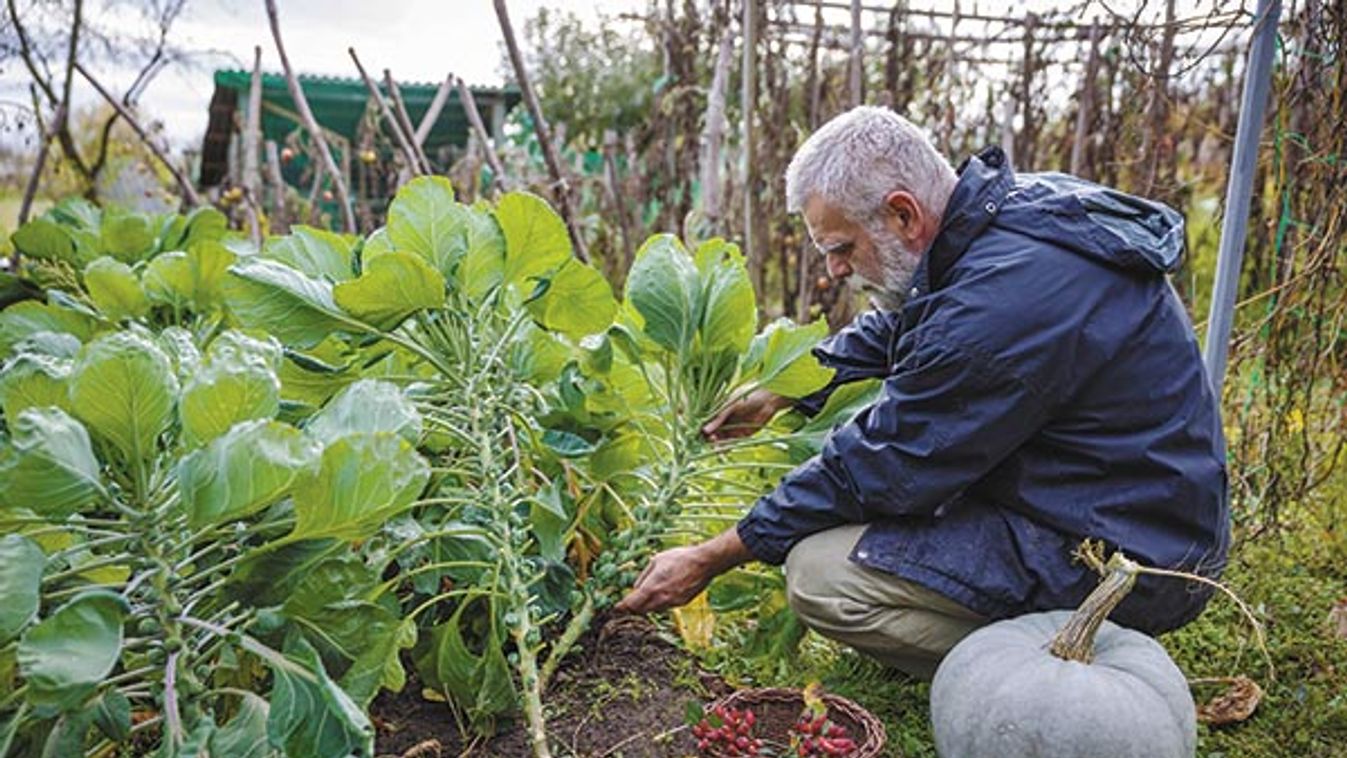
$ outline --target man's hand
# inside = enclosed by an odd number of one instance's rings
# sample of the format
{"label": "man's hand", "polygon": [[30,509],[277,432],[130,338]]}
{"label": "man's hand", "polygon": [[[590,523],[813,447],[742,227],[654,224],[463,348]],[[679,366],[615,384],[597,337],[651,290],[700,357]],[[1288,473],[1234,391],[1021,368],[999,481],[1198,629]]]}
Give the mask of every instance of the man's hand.
{"label": "man's hand", "polygon": [[764,389],[757,389],[727,406],[715,417],[703,426],[702,433],[707,439],[714,442],[748,436],[758,431],[778,412],[791,404],[791,400]]}
{"label": "man's hand", "polygon": [[752,555],[740,539],[736,530],[732,528],[716,537],[700,544],[669,549],[654,556],[637,579],[632,590],[614,609],[620,612],[637,613],[651,613],[685,605],[703,591],[716,576],[752,559]]}

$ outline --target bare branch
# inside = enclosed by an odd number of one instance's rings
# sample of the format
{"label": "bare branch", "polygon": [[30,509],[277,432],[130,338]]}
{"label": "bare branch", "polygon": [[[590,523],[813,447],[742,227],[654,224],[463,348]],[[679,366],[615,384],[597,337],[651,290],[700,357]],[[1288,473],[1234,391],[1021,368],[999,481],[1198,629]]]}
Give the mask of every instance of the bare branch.
{"label": "bare branch", "polygon": [[503,167],[492,145],[480,113],[477,108],[473,94],[462,78],[454,77],[462,105],[478,141],[481,145],[487,162],[493,173],[493,184],[498,191],[504,191],[506,181]]}
{"label": "bare branch", "polygon": [[288,87],[295,106],[317,146],[320,158],[332,180],[336,189],[338,202],[342,213],[345,231],[349,233],[356,233],[356,223],[347,186],[328,147],[327,141],[315,118],[286,54],[282,39],[275,0],[264,0],[272,33],[287,81]]}
{"label": "bare branch", "polygon": [[353,48],[348,48],[348,52],[366,86],[371,98],[377,105],[383,119],[389,126],[410,170],[415,174],[421,174],[421,166],[417,155],[400,126],[390,107],[379,91],[377,85],[364,68]]}
{"label": "bare branch", "polygon": [[451,72],[440,85],[430,105],[424,114],[413,136],[415,142],[419,147],[424,144],[449,97],[450,92],[454,87],[455,77]]}
{"label": "bare branch", "polygon": [[416,159],[421,167],[422,174],[433,174],[431,166],[414,135],[415,131],[411,124],[409,116],[401,96],[400,90],[389,69],[384,69],[384,77],[385,87],[393,104],[393,111],[396,118],[396,123],[408,140]]}
{"label": "bare branch", "polygon": [[128,110],[118,101],[77,62],[73,64],[73,69],[82,75],[108,103],[112,105],[127,122],[161,163],[171,172],[179,186],[185,199],[189,206],[201,205],[201,200],[189,180],[185,177],[180,168],[173,163]]}

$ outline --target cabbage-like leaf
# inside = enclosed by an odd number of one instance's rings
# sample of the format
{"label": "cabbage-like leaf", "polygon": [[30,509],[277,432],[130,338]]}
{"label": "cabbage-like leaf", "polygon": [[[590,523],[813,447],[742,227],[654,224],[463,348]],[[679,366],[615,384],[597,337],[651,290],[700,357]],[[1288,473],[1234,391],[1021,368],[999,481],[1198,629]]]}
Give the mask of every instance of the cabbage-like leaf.
{"label": "cabbage-like leaf", "polygon": [[241,421],[274,418],[279,411],[280,393],[280,381],[274,370],[262,362],[238,363],[223,361],[212,361],[189,380],[183,390],[179,406],[184,441],[190,446],[197,446],[213,440]]}
{"label": "cabbage-like leaf", "polygon": [[743,257],[737,247],[718,238],[700,245],[695,256],[695,263],[700,275],[703,300],[700,333],[703,348],[712,352],[728,349],[740,354],[747,348],[755,333],[757,320],[755,293]]}
{"label": "cabbage-like leaf", "polygon": [[410,444],[393,433],[347,435],[323,449],[320,467],[316,477],[296,488],[294,499],[297,522],[291,539],[329,537],[350,540],[362,539],[374,533],[384,522],[411,506],[424,488],[429,478],[429,466]]}
{"label": "cabbage-like leaf", "polygon": [[0,372],[0,407],[7,419],[15,419],[26,408],[53,406],[69,411],[67,382],[71,371],[72,360],[31,352],[21,352],[4,364]]}
{"label": "cabbage-like leaf", "polygon": [[439,272],[419,256],[408,252],[396,251],[378,257],[368,263],[358,279],[337,284],[333,291],[335,303],[358,320],[383,330],[393,329],[409,316],[420,310],[442,306],[445,298],[445,280]]}
{"label": "cabbage-like leaf", "polygon": [[317,652],[301,637],[297,637],[286,654],[294,668],[267,660],[273,671],[274,682],[270,698],[267,731],[270,744],[288,756],[370,756],[374,754],[374,729],[364,711],[328,675]]}
{"label": "cabbage-like leaf", "polygon": [[222,304],[228,269],[238,257],[221,243],[210,241],[202,241],[195,244],[186,252],[175,251],[158,255],[148,263],[142,277],[142,285],[150,301],[167,305],[177,309],[190,309],[200,312],[208,312]]}
{"label": "cabbage-like leaf", "polygon": [[95,434],[113,444],[128,461],[144,461],[153,455],[158,437],[172,423],[179,386],[168,358],[160,348],[148,339],[132,332],[118,332],[101,337],[85,346],[73,369],[70,381],[70,405],[74,414]]}
{"label": "cabbage-like leaf", "polygon": [[249,692],[242,692],[234,715],[224,724],[217,728],[209,737],[209,755],[214,756],[227,756],[231,758],[272,758],[275,754],[267,741],[267,724],[270,707],[264,698]]}
{"label": "cabbage-like leaf", "polygon": [[9,422],[12,436],[10,445],[0,448],[0,508],[27,508],[48,518],[63,518],[94,502],[102,492],[98,462],[94,455],[89,436],[83,425],[57,407],[25,409]]}
{"label": "cabbage-like leaf", "polygon": [[244,326],[266,330],[285,343],[311,348],[333,332],[349,328],[350,322],[343,318],[334,301],[331,283],[309,277],[281,263],[261,258],[241,260],[230,268],[231,275],[225,286],[225,297],[231,311]]}
{"label": "cabbage-like leaf", "polygon": [[533,289],[528,283],[531,278],[542,276],[558,268],[572,257],[572,248],[564,220],[541,198],[528,192],[511,192],[502,197],[495,208],[495,217],[499,224],[506,242],[505,268],[503,274],[505,283],[522,284],[526,293]]}
{"label": "cabbage-like leaf", "polygon": [[83,271],[84,284],[94,303],[102,313],[114,320],[143,317],[149,311],[150,303],[136,275],[126,263],[105,256],[92,261]]}
{"label": "cabbage-like leaf", "polygon": [[414,444],[418,441],[422,428],[422,418],[412,403],[395,384],[384,381],[364,379],[348,386],[330,400],[322,410],[310,419],[305,428],[310,435],[325,444],[330,444],[341,438],[354,434],[368,434],[380,432],[395,434]]}
{"label": "cabbage-like leaf", "polygon": [[360,251],[361,267],[367,266],[369,262],[383,255],[394,252],[393,244],[388,234],[386,227],[379,227],[366,238]]}
{"label": "cabbage-like leaf", "polygon": [[[399,189],[388,210],[387,235],[393,249],[415,254],[429,264],[447,280],[452,278],[467,248],[465,236],[464,207],[455,201],[453,187],[447,178],[436,176],[426,176],[413,179]],[[376,256],[367,256],[365,262],[367,266]]]}
{"label": "cabbage-like leaf", "polygon": [[295,225],[287,236],[269,237],[263,245],[262,256],[282,262],[314,279],[324,278],[332,282],[346,281],[354,277],[353,256],[350,244],[340,235],[324,230],[302,225]]}
{"label": "cabbage-like leaf", "polygon": [[477,301],[502,283],[505,269],[505,237],[493,214],[475,207],[464,207],[463,212],[464,233],[466,242],[466,252],[457,277],[457,282],[470,299]]}
{"label": "cabbage-like leaf", "polygon": [[119,594],[102,590],[93,590],[78,595],[27,631],[21,638],[16,655],[20,671],[28,687],[27,699],[41,710],[69,711],[79,706],[111,672],[119,659],[123,637],[123,620],[130,608]]}
{"label": "cabbage-like leaf", "polygon": [[40,581],[46,562],[46,556],[37,544],[23,535],[11,533],[0,538],[0,644],[5,643],[24,628],[38,611],[40,598]]}
{"label": "cabbage-like leaf", "polygon": [[821,365],[810,351],[828,332],[826,320],[820,319],[807,326],[798,326],[785,318],[776,320],[754,339],[743,361],[746,375],[754,377],[760,387],[789,398],[798,398],[822,388],[832,378],[834,371]]}
{"label": "cabbage-like leaf", "polygon": [[77,264],[83,263],[77,254],[75,242],[70,233],[62,226],[46,218],[36,218],[25,223],[10,237],[15,248],[26,257]]}
{"label": "cabbage-like leaf", "polygon": [[603,331],[611,325],[618,306],[608,282],[598,270],[575,259],[570,259],[554,274],[541,281],[539,288],[543,292],[527,303],[530,313],[547,328],[578,338]]}
{"label": "cabbage-like leaf", "polygon": [[183,506],[193,527],[225,522],[250,515],[274,503],[289,494],[305,472],[317,464],[321,446],[298,430],[283,423],[265,420],[255,420],[239,423],[205,447],[188,454],[178,464],[178,476]]}
{"label": "cabbage-like leaf", "polygon": [[638,252],[626,282],[626,299],[643,320],[642,333],[662,348],[681,354],[690,348],[701,319],[700,275],[692,260],[680,242],[670,234],[652,236]]}
{"label": "cabbage-like leaf", "polygon": [[100,234],[100,246],[103,252],[122,262],[134,263],[144,259],[154,251],[157,239],[156,231],[152,227],[147,216],[137,213],[110,210],[102,216]]}
{"label": "cabbage-like leaf", "polygon": [[82,312],[58,305],[29,300],[15,304],[0,312],[0,355],[7,354],[17,343],[43,332],[70,334],[82,343],[90,339],[98,327],[97,320]]}

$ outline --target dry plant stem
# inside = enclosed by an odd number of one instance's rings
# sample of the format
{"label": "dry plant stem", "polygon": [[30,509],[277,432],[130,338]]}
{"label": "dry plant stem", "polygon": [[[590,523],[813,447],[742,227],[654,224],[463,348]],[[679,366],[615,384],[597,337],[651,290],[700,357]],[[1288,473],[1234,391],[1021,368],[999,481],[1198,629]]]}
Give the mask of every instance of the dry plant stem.
{"label": "dry plant stem", "polygon": [[[43,129],[43,133],[33,171],[28,180],[22,200],[17,220],[19,225],[25,224],[28,219],[40,179],[44,169],[50,144],[55,135],[54,126],[64,118],[64,105],[58,105],[56,114],[51,122],[51,126]],[[18,254],[17,249],[14,254],[12,270],[18,270]]]}
{"label": "dry plant stem", "polygon": [[116,109],[119,114],[132,128],[160,162],[168,169],[181,189],[185,202],[191,207],[202,205],[200,198],[195,189],[179,168],[168,158],[155,141],[151,139],[135,117],[79,64],[75,62],[74,69],[84,77],[104,99]]}
{"label": "dry plant stem", "polygon": [[493,185],[497,191],[505,191],[505,177],[503,167],[495,151],[470,89],[464,80],[460,77],[455,77],[457,89],[460,97],[460,101],[478,141],[482,147],[485,158],[493,173]]}
{"label": "dry plant stem", "polygon": [[260,250],[262,242],[262,234],[257,211],[260,195],[260,175],[258,161],[260,135],[262,78],[261,69],[261,46],[254,46],[254,64],[251,76],[246,125],[243,137],[243,160],[242,179],[251,238],[255,246]]}
{"label": "dry plant stem", "polygon": [[396,119],[395,123],[402,131],[410,146],[422,174],[428,175],[433,173],[431,166],[415,137],[412,125],[398,86],[389,69],[383,69],[385,87],[393,104],[393,112]]}
{"label": "dry plant stem", "polygon": [[494,0],[494,6],[522,96],[533,120],[535,129],[551,178],[556,189],[555,196],[566,224],[576,256],[584,263],[589,263],[590,257],[578,229],[569,194],[569,188],[562,175],[555,148],[552,142],[550,131],[532,87],[508,14],[505,0]]}
{"label": "dry plant stem", "polygon": [[283,44],[275,0],[264,0],[270,26],[291,96],[297,111],[318,148],[319,156],[336,189],[337,199],[341,209],[345,232],[356,233],[355,219],[347,186],[333,157],[321,128],[316,120],[290,63]]}
{"label": "dry plant stem", "polygon": [[353,48],[348,48],[348,52],[366,86],[371,98],[377,105],[383,119],[389,126],[409,168],[415,176],[422,173],[421,166],[417,154],[409,142],[392,110],[378,89],[377,85],[364,68]]}
{"label": "dry plant stem", "polygon": [[273,194],[272,199],[272,217],[270,226],[273,233],[284,233],[288,231],[288,221],[285,210],[285,202],[286,188],[281,171],[278,148],[275,141],[269,140],[265,144],[268,182],[272,185]]}
{"label": "dry plant stem", "polygon": [[726,93],[732,59],[734,36],[732,29],[727,25],[719,43],[718,52],[705,114],[705,124],[702,134],[701,176],[702,196],[702,212],[713,232],[719,233],[724,210],[722,205],[723,191],[721,184],[721,158],[726,126]]}
{"label": "dry plant stem", "polygon": [[1095,636],[1099,628],[1112,610],[1125,598],[1135,584],[1138,566],[1120,553],[1115,553],[1106,566],[1106,575],[1099,585],[1082,603],[1050,643],[1049,649],[1052,654],[1062,659],[1090,663],[1093,658]]}
{"label": "dry plant stem", "polygon": [[423,115],[420,123],[417,127],[413,136],[414,142],[417,146],[422,146],[432,130],[453,88],[456,78],[451,72],[437,89],[432,101]]}

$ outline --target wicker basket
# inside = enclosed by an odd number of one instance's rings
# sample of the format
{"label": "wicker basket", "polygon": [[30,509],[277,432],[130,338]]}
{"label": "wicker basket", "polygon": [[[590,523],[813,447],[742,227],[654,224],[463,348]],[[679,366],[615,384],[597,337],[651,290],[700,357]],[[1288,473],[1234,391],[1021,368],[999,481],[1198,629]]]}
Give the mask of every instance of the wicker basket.
{"label": "wicker basket", "polygon": [[[737,691],[712,703],[706,710],[719,706],[753,710],[757,718],[757,734],[774,741],[785,742],[791,726],[798,718],[804,706],[803,693],[797,689],[775,688],[761,688]],[[828,709],[828,719],[845,727],[857,746],[847,758],[874,758],[880,755],[886,743],[886,733],[883,725],[876,717],[854,702],[836,695],[825,693],[822,698]]]}

